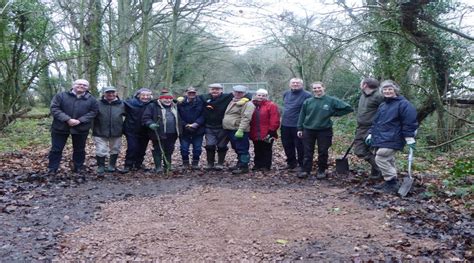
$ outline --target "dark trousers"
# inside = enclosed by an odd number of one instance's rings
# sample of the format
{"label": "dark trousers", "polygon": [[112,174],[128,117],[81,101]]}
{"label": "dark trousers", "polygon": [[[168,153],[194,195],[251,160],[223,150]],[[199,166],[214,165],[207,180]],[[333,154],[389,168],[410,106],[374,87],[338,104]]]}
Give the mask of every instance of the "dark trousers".
{"label": "dark trousers", "polygon": [[269,143],[262,141],[253,141],[254,145],[254,168],[265,168],[270,169],[272,164],[272,150],[273,142]]}
{"label": "dark trousers", "polygon": [[[156,154],[161,156],[162,158],[163,164],[168,165],[166,164],[171,164],[171,158],[174,151],[175,145],[175,143],[177,139],[177,135],[176,133],[170,134],[172,133],[167,133],[167,134],[158,140],[152,140],[153,146],[153,152],[154,156]],[[161,147],[160,149],[160,145],[161,143]]]}
{"label": "dark trousers", "polygon": [[199,135],[189,135],[185,134],[180,137],[180,151],[182,158],[183,161],[188,161],[190,152],[189,149],[192,144],[192,148],[193,160],[199,160],[202,152],[203,134]]}
{"label": "dark trousers", "polygon": [[250,161],[249,146],[250,148],[249,137],[249,132],[244,132],[243,137],[239,139],[235,137],[236,130],[225,130],[227,136],[225,140],[226,144],[230,141],[232,147],[236,153],[238,157],[238,159],[237,166],[242,167],[247,167]]}
{"label": "dark trousers", "polygon": [[316,143],[318,148],[318,171],[321,172],[325,171],[328,167],[328,151],[332,143],[332,138],[333,134],[332,127],[328,129],[320,130],[316,130],[304,129],[303,134],[304,152],[304,156],[303,171],[307,172],[311,172],[312,168],[313,162],[314,151]]}
{"label": "dark trousers", "polygon": [[285,154],[287,158],[287,164],[296,167],[297,163],[301,168],[303,166],[303,162],[304,150],[303,143],[302,139],[298,138],[297,133],[297,128],[293,127],[281,126],[281,138]]}
{"label": "dark trousers", "polygon": [[125,167],[134,168],[139,168],[142,166],[146,152],[149,140],[149,136],[138,136],[134,134],[126,134],[127,146],[126,154],[125,159]]}
{"label": "dark trousers", "polygon": [[[49,161],[48,168],[54,170],[58,170],[62,157],[62,153],[67,141],[69,134],[64,134],[51,132],[51,138],[52,146],[48,157]],[[85,159],[85,150],[86,142],[88,134],[71,134],[72,139],[73,151],[73,155],[72,157],[75,170],[79,170],[83,167]]]}

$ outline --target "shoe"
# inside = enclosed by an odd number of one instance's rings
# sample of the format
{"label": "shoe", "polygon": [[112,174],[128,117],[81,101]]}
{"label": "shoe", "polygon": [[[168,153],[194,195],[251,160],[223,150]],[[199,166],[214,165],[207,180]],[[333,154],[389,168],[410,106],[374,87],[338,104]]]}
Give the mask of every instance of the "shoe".
{"label": "shoe", "polygon": [[399,188],[398,181],[395,177],[394,179],[389,180],[374,186],[374,189],[379,190],[385,193],[392,194],[392,193],[395,194],[397,193]]}
{"label": "shoe", "polygon": [[327,177],[326,173],[324,172],[326,171],[318,171],[317,175],[316,176],[317,179],[323,179]]}
{"label": "shoe", "polygon": [[258,172],[256,171],[260,171],[264,168],[255,166],[252,168],[252,171]]}
{"label": "shoe", "polygon": [[219,171],[223,170],[224,168],[223,164],[218,163],[218,165],[217,163],[214,167],[213,166],[214,170]]}
{"label": "shoe", "polygon": [[209,163],[207,164],[205,169],[209,171],[214,170],[214,164],[211,164]]}
{"label": "shoe", "polygon": [[383,178],[381,173],[380,171],[376,169],[372,169],[371,174],[369,176],[369,180],[378,180]]}
{"label": "shoe", "polygon": [[53,169],[49,168],[47,172],[48,175],[55,175],[59,172],[58,171],[57,169]]}
{"label": "shoe", "polygon": [[193,160],[191,166],[192,169],[197,170],[199,169],[199,160]]}
{"label": "shoe", "polygon": [[131,168],[132,167],[126,166],[120,171],[122,174],[125,174],[129,172],[130,172]]}
{"label": "shoe", "polygon": [[156,167],[154,170],[155,173],[158,174],[162,174],[163,172],[163,168],[161,167]]}
{"label": "shoe", "polygon": [[244,174],[249,172],[249,168],[247,167],[240,167],[238,168],[233,170],[232,173],[233,174]]}
{"label": "shoe", "polygon": [[309,177],[310,176],[310,172],[302,171],[300,171],[297,175],[298,178],[301,179],[305,179]]}
{"label": "shoe", "polygon": [[292,172],[293,172],[297,169],[297,165],[289,165],[289,164],[282,169],[287,170],[288,170]]}

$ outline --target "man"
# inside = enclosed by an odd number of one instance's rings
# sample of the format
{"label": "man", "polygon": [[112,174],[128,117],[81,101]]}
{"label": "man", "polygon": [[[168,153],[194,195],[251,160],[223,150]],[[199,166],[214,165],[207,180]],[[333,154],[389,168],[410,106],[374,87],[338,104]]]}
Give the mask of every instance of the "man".
{"label": "man", "polygon": [[299,178],[307,178],[310,174],[312,169],[315,144],[317,141],[318,151],[318,169],[317,178],[322,179],[326,177],[326,170],[328,167],[328,152],[329,148],[332,144],[332,138],[333,134],[331,116],[343,116],[353,111],[350,105],[334,97],[329,96],[325,94],[325,85],[321,82],[314,82],[312,85],[314,96],[304,102],[298,120],[298,137],[303,138],[304,148],[304,159],[303,166],[298,175]]}
{"label": "man", "polygon": [[99,112],[94,120],[93,133],[96,150],[96,156],[98,168],[97,167],[97,172],[100,176],[106,171],[105,166],[105,160],[108,155],[109,157],[109,165],[106,172],[114,172],[116,169],[116,164],[122,141],[123,127],[123,120],[125,113],[125,107],[123,102],[117,96],[116,88],[112,86],[102,88],[102,97],[99,101]]}
{"label": "man", "polygon": [[242,85],[237,85],[233,87],[233,98],[227,107],[225,113],[222,123],[224,129],[226,133],[226,142],[230,141],[233,148],[238,156],[238,160],[236,168],[231,172],[234,174],[238,174],[247,173],[249,170],[248,165],[250,161],[249,146],[249,138],[250,124],[255,107],[253,103],[248,100],[245,96],[247,92],[247,87]]}
{"label": "man", "polygon": [[303,167],[303,155],[304,149],[302,141],[297,135],[297,123],[301,108],[305,100],[311,97],[311,94],[303,89],[303,81],[298,78],[292,78],[289,83],[290,90],[286,91],[283,95],[283,109],[281,125],[281,137],[282,143],[287,160],[286,159],[287,165],[286,169],[294,170],[298,166]]}
{"label": "man", "polygon": [[54,96],[51,103],[51,114],[53,117],[53,122],[51,128],[51,135],[52,145],[49,155],[48,174],[57,174],[62,156],[62,152],[69,136],[71,134],[73,149],[73,172],[82,172],[85,159],[85,149],[87,137],[93,121],[98,111],[98,105],[97,101],[89,92],[89,82],[84,79],[78,79],[73,82],[72,89],[69,91],[59,93]]}
{"label": "man", "polygon": [[415,138],[416,132],[419,125],[417,121],[417,112],[415,108],[404,96],[400,95],[400,87],[394,81],[386,80],[380,84],[380,91],[384,97],[384,101],[378,109],[368,135],[366,139],[366,143],[376,148],[375,162],[380,169],[384,182],[373,187],[388,193],[397,193],[398,189],[398,182],[395,156],[397,151],[403,150],[405,144],[414,151],[416,144]]}
{"label": "man", "polygon": [[[233,94],[224,94],[222,85],[217,83],[208,85],[209,93],[201,95],[200,98],[204,103],[205,134],[206,142],[207,168],[209,169],[222,170],[224,166],[225,157],[228,150],[225,131],[223,129],[222,122],[227,106],[233,98]],[[218,160],[215,166],[215,156],[217,150]]]}
{"label": "man", "polygon": [[200,156],[202,152],[202,145],[205,128],[204,123],[204,117],[203,113],[204,109],[204,105],[203,101],[197,98],[197,90],[193,87],[189,87],[186,91],[186,97],[178,97],[178,111],[181,121],[181,127],[183,131],[182,135],[180,137],[180,150],[184,168],[188,168],[190,164],[189,161],[189,149],[191,144],[193,148],[192,165],[192,169],[199,169],[199,164]]}
{"label": "man", "polygon": [[173,97],[166,88],[162,90],[158,100],[148,104],[143,114],[142,121],[143,125],[149,128],[149,137],[152,141],[153,145],[153,149],[152,153],[155,165],[155,172],[158,174],[163,173],[162,162],[165,169],[163,170],[167,173],[172,171],[172,160],[171,158],[175,147],[175,143],[181,132],[180,121],[176,105],[173,101]]}
{"label": "man", "polygon": [[378,90],[379,83],[376,79],[370,78],[364,78],[360,84],[361,94],[358,105],[357,116],[357,127],[355,135],[354,152],[359,158],[362,158],[370,164],[371,168],[371,172],[370,179],[376,179],[381,178],[380,170],[377,166],[375,160],[375,156],[372,152],[370,147],[365,143],[365,139],[368,135],[371,126],[378,108],[384,99]]}

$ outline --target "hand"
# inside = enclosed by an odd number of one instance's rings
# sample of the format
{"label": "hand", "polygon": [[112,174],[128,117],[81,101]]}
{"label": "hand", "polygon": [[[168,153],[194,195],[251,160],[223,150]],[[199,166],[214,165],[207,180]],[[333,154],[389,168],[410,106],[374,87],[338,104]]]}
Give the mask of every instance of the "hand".
{"label": "hand", "polygon": [[80,121],[76,119],[70,119],[67,121],[68,125],[72,127],[77,125],[80,124]]}
{"label": "hand", "polygon": [[416,142],[414,138],[412,137],[406,137],[405,140],[407,144],[407,146],[413,150],[416,150]]}
{"label": "hand", "polygon": [[238,129],[235,133],[235,137],[238,139],[242,139],[244,135],[244,131],[240,129]]}
{"label": "hand", "polygon": [[185,129],[189,132],[194,133],[196,131],[196,127],[195,129],[192,124],[187,124],[186,126],[185,124]]}
{"label": "hand", "polygon": [[248,98],[244,97],[245,98],[241,98],[238,102],[235,103],[240,106],[241,106],[245,104],[249,101],[250,101]]}
{"label": "hand", "polygon": [[370,134],[366,137],[365,142],[366,144],[370,146],[372,143],[372,135]]}
{"label": "hand", "polygon": [[185,99],[185,98],[181,96],[179,97],[175,100],[179,103],[183,103]]}
{"label": "hand", "polygon": [[195,123],[191,123],[193,124],[189,124],[192,128],[197,129],[199,126],[199,124]]}
{"label": "hand", "polygon": [[303,131],[297,131],[297,136],[298,138],[302,138],[303,136]]}
{"label": "hand", "polygon": [[271,137],[276,138],[278,137],[277,132],[272,130],[269,130],[268,133]]}
{"label": "hand", "polygon": [[157,130],[159,128],[159,124],[155,123],[153,123],[148,126],[148,127],[153,130]]}

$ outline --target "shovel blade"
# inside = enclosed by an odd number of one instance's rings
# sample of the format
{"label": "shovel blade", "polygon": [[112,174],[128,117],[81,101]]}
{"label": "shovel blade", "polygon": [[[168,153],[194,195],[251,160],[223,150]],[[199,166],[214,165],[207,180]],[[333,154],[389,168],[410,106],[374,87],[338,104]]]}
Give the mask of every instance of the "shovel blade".
{"label": "shovel blade", "polygon": [[337,159],[336,160],[336,173],[339,175],[344,175],[349,173],[349,166],[348,159],[346,158],[339,158]]}
{"label": "shovel blade", "polygon": [[407,195],[411,188],[413,184],[415,178],[411,177],[408,176],[404,178],[402,183],[398,191],[398,194],[403,197],[404,197]]}

